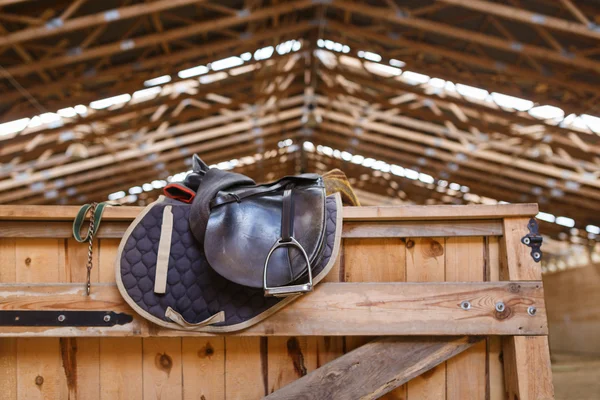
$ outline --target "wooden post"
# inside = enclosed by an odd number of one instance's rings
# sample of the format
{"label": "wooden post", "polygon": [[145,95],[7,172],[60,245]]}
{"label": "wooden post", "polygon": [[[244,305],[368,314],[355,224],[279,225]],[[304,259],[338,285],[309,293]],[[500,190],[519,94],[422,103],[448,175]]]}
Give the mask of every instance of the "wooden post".
{"label": "wooden post", "polygon": [[[524,400],[554,399],[554,392],[547,336],[514,336],[503,338],[503,346],[506,398]],[[502,247],[504,258],[504,278],[510,280],[541,280],[541,268],[534,261],[530,254],[530,249],[519,241],[528,233],[527,225],[529,220],[525,218],[504,218],[504,233]]]}

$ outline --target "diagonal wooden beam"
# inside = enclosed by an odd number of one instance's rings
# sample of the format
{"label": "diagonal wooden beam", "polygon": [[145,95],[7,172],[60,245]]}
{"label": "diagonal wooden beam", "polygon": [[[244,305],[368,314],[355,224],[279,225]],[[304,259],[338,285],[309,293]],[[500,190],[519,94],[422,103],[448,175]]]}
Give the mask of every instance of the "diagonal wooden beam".
{"label": "diagonal wooden beam", "polygon": [[600,39],[600,31],[592,29],[584,24],[533,12],[524,9],[487,1],[479,0],[439,0],[437,1],[481,12],[485,14],[490,14],[536,26],[544,26],[552,29],[579,35],[595,39]]}
{"label": "diagonal wooden beam", "polygon": [[267,396],[269,400],[343,398],[376,399],[456,355],[466,350],[482,339],[478,337],[418,338],[411,339],[392,337],[372,341],[316,370]]}
{"label": "diagonal wooden beam", "polygon": [[561,2],[565,8],[567,8],[572,15],[582,23],[586,25],[590,25],[590,21],[580,9],[570,0],[561,0]]}
{"label": "diagonal wooden beam", "polygon": [[98,46],[88,50],[84,50],[75,55],[65,54],[33,64],[13,66],[5,69],[14,76],[23,76],[34,72],[107,56],[132,50],[153,46],[162,42],[180,39],[243,24],[260,20],[292,10],[297,11],[315,6],[312,0],[298,0],[293,2],[283,3],[244,14],[226,17],[214,20],[208,20],[195,25],[172,29],[161,33],[155,33],[123,41],[114,42]]}
{"label": "diagonal wooden beam", "polygon": [[[139,4],[108,10],[94,14],[88,15],[70,20],[64,21],[62,25],[50,28],[44,25],[17,31],[0,37],[0,46],[5,46],[22,42],[66,33],[95,26],[109,23],[112,21],[118,21],[138,17],[144,15],[197,3],[206,0],[164,0],[155,2]],[[61,16],[61,20],[66,19],[65,16]]]}
{"label": "diagonal wooden beam", "polygon": [[420,29],[427,32],[471,43],[476,43],[487,47],[518,54],[527,54],[536,58],[600,72],[600,62],[595,60],[572,54],[565,54],[539,46],[518,42],[510,42],[504,39],[477,32],[464,29],[449,25],[436,22],[430,20],[411,17],[390,13],[388,8],[376,7],[358,3],[352,3],[342,0],[332,0],[333,7],[363,15],[376,19],[382,19],[406,27]]}
{"label": "diagonal wooden beam", "polygon": [[[251,36],[230,40],[211,41],[205,45],[154,57],[138,62],[134,66],[130,64],[120,65],[102,70],[93,76],[79,76],[71,78],[66,77],[47,84],[27,87],[27,90],[37,98],[44,99],[61,91],[74,92],[75,94],[57,102],[44,101],[48,109],[58,109],[88,102],[98,98],[97,94],[91,89],[84,89],[95,82],[117,82],[108,88],[103,87],[103,97],[108,97],[141,88],[144,81],[150,77],[165,74],[174,74],[172,83],[181,80],[174,71],[200,64],[205,64],[211,61],[229,56],[233,53],[241,54],[246,51],[254,51],[263,41],[267,41],[275,36],[302,35],[307,31],[315,28],[308,21],[295,24],[291,24],[276,30],[270,29],[255,33]],[[37,111],[31,108],[2,115],[2,122],[29,116]],[[23,96],[16,90],[9,93],[4,93],[0,99],[0,104],[12,104]]]}
{"label": "diagonal wooden beam", "polygon": [[[591,84],[573,80],[561,80],[554,77],[543,77],[533,70],[512,65],[485,58],[448,49],[448,48],[408,39],[404,37],[392,38],[386,35],[377,34],[365,29],[356,27],[351,24],[342,24],[335,21],[329,20],[326,27],[330,32],[339,33],[355,38],[363,38],[397,48],[405,47],[429,54],[435,57],[442,57],[482,68],[498,74],[514,76],[520,79],[527,78],[534,82],[544,81],[551,87],[559,87],[566,90],[593,94],[596,86]],[[555,105],[564,109],[566,103],[554,101],[547,96],[542,96],[530,91],[526,96],[531,99],[542,103]],[[498,85],[489,80],[485,84],[490,88],[505,93],[520,97],[525,95],[521,92],[517,92],[504,85]],[[419,72],[428,73],[429,68],[419,64]],[[447,77],[447,72],[436,72],[440,77],[455,80]],[[479,85],[474,83],[475,87]]]}

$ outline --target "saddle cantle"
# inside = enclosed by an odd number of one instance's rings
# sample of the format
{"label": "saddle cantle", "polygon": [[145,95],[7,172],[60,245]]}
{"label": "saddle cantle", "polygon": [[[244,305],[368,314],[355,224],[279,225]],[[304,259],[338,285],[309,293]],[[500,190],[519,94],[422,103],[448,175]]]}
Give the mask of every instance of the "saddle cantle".
{"label": "saddle cantle", "polygon": [[341,227],[341,201],[339,195],[326,196],[322,178],[314,173],[284,177],[272,183],[259,185],[244,175],[210,168],[194,155],[193,170],[181,184],[170,185],[165,192],[169,197],[162,196],[155,202],[147,206],[126,231],[119,247],[116,263],[117,284],[123,297],[137,313],[155,323],[169,328],[216,332],[230,332],[248,327],[267,317],[302,294],[311,290],[329,272],[337,257]]}

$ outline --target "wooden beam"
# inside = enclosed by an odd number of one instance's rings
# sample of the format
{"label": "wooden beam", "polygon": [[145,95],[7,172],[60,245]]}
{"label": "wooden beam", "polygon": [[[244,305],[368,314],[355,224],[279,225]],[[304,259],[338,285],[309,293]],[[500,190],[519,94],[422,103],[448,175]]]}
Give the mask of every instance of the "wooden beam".
{"label": "wooden beam", "polygon": [[[90,76],[84,74],[74,78],[70,77],[59,79],[48,84],[27,87],[27,90],[38,98],[44,98],[48,96],[54,96],[57,91],[73,91],[76,95],[67,96],[64,100],[48,103],[55,109],[76,105],[98,99],[97,92],[88,93],[85,89],[82,95],[80,89],[98,82],[118,82],[109,89],[104,89],[106,97],[140,89],[146,79],[163,74],[174,74],[172,82],[181,80],[174,71],[200,64],[205,64],[216,59],[227,57],[234,51],[240,54],[246,51],[253,51],[263,41],[271,39],[275,36],[301,35],[306,31],[315,28],[308,22],[295,23],[276,30],[270,29],[232,40],[218,40],[199,46],[165,55],[157,56],[131,64],[120,65],[106,68]],[[30,108],[16,112],[11,112],[3,116],[4,121],[29,116],[37,111]],[[0,98],[0,103],[9,104],[23,97],[19,91],[13,91],[5,94]],[[126,84],[121,81],[124,76],[128,77]]]}
{"label": "wooden beam", "polygon": [[287,400],[298,399],[315,400],[329,398],[347,398],[376,399],[431,369],[454,356],[463,352],[482,339],[478,337],[420,338],[409,339],[392,337],[375,340],[362,346],[351,352],[328,363],[322,367],[270,394],[264,399],[277,400]]}
{"label": "wooden beam", "polygon": [[[595,85],[571,79],[568,83],[552,77],[541,76],[536,71],[462,52],[451,50],[445,47],[437,46],[403,37],[394,38],[372,32],[366,29],[357,28],[351,24],[344,24],[334,21],[328,21],[327,28],[330,31],[342,32],[346,35],[375,41],[399,48],[403,46],[438,57],[442,57],[463,63],[480,67],[501,75],[507,74],[520,79],[526,78],[534,82],[543,81],[570,91],[575,90],[586,92],[591,95],[595,93]],[[528,94],[531,100],[542,99],[545,104],[553,104],[560,107],[564,107],[564,103],[554,102],[546,96],[542,97],[532,92]],[[506,86],[497,86],[499,92],[506,93],[510,88]],[[441,78],[447,76],[448,72],[436,73]],[[494,82],[488,80],[485,85],[495,87]],[[510,92],[516,96],[523,96],[523,93]],[[427,68],[420,70],[427,74]]]}
{"label": "wooden beam", "polygon": [[[66,119],[61,126],[50,126],[46,129],[36,130],[32,132],[22,131],[19,135],[3,141],[3,146],[0,150],[0,160],[4,159],[8,161],[16,155],[22,156],[22,163],[36,157],[49,148],[57,152],[65,149],[73,140],[90,140],[98,135],[91,128],[89,134],[71,135],[72,139],[64,140],[65,133],[69,134],[73,128],[92,125],[99,122],[111,126],[102,132],[102,137],[106,138],[121,132],[125,129],[133,131],[145,128],[153,130],[165,122],[172,123],[182,119],[187,115],[193,113],[196,118],[210,115],[226,106],[212,103],[205,109],[197,110],[188,106],[195,100],[205,100],[208,93],[214,92],[223,93],[241,91],[240,96],[226,107],[231,108],[247,103],[259,103],[260,99],[256,95],[245,92],[249,87],[259,81],[260,70],[266,67],[259,61],[247,64],[258,67],[253,71],[235,76],[231,76],[224,80],[211,83],[193,88],[196,93],[192,94],[184,93],[173,98],[171,91],[166,91],[149,100],[140,102],[131,101],[121,106],[117,109],[96,110],[90,109],[85,117],[77,116],[71,119]],[[293,70],[274,73],[268,79],[275,79],[279,77],[286,77],[291,74],[301,75],[302,68],[294,68]],[[129,114],[141,117],[142,123],[136,123],[129,118],[125,121],[118,119]],[[169,107],[158,120],[152,120],[151,115],[159,109]],[[29,145],[33,140],[37,140],[39,135],[39,140],[34,148]],[[186,111],[173,115],[179,106]],[[224,69],[225,73],[231,69]]]}
{"label": "wooden beam", "polygon": [[[355,117],[340,113],[331,111],[323,114],[323,116],[330,120],[343,123],[353,127],[358,127],[412,142],[420,143],[434,149],[443,149],[449,152],[467,154],[477,159],[483,159],[508,166],[519,168],[525,171],[537,171],[549,177],[561,180],[565,179],[577,182],[582,185],[600,188],[600,181],[595,181],[588,178],[585,174],[529,160],[523,157],[516,157],[498,152],[481,148],[474,151],[470,149],[462,143],[449,140],[444,137],[436,137],[417,132],[413,130],[406,129],[390,125],[386,123],[365,121],[358,123]],[[396,117],[390,116],[391,120]],[[426,129],[425,124],[422,127]]]}
{"label": "wooden beam", "polygon": [[7,179],[0,182],[0,191],[14,188],[40,181],[44,181],[50,179],[100,167],[106,165],[117,163],[142,156],[175,148],[178,148],[195,143],[201,140],[205,140],[242,131],[264,126],[278,121],[295,118],[299,118],[303,111],[300,109],[293,109],[281,112],[277,115],[271,115],[251,121],[245,121],[232,123],[228,125],[183,136],[178,138],[170,137],[146,147],[142,150],[137,148],[125,150],[112,154],[106,154],[93,158],[65,165],[55,167],[48,170],[33,173],[26,179],[21,181],[12,179]]}
{"label": "wooden beam", "polygon": [[570,0],[560,0],[564,7],[568,9],[573,16],[581,22],[581,23],[585,25],[589,25],[590,21],[580,9]]}
{"label": "wooden beam", "polygon": [[[194,153],[202,154],[202,158],[213,163],[219,162],[254,154],[261,153],[260,146],[270,149],[276,148],[278,141],[282,139],[282,134],[290,132],[287,137],[295,138],[294,131],[298,129],[300,125],[299,121],[293,121],[286,123],[274,124],[262,129],[259,135],[251,131],[228,136],[206,142],[200,142],[189,147],[183,152],[177,149],[164,152],[154,159],[143,158],[139,160],[129,162],[125,165],[117,165],[68,176],[61,181],[51,181],[46,183],[47,188],[53,188],[56,192],[56,198],[47,198],[44,192],[32,192],[29,187],[0,195],[0,203],[17,202],[22,205],[29,204],[55,204],[58,199],[63,199],[68,202],[75,201],[82,196],[90,200],[104,201],[108,194],[157,179],[162,174],[174,174],[190,169],[186,163]],[[156,165],[161,165],[165,168],[157,172]],[[104,189],[101,193],[97,193],[100,188]],[[13,195],[16,191],[17,197]]]}
{"label": "wooden beam", "polygon": [[[411,222],[407,221],[393,223],[389,222],[373,222],[369,223],[361,222],[346,222],[343,227],[342,238],[390,238],[395,237],[399,238],[414,237],[470,237],[483,235],[488,236],[499,236],[503,234],[501,220],[454,220],[451,225],[444,220],[432,220],[425,224],[418,221]],[[68,222],[52,222],[45,225],[40,225],[36,222],[26,221],[11,221],[4,222],[0,228],[0,238],[14,238],[19,237],[38,238],[63,238],[67,239],[72,237],[72,224]],[[101,227],[96,235],[98,239],[113,238],[121,238],[128,227],[128,223],[110,223]],[[145,178],[149,181],[156,176],[156,172],[151,171],[150,176]],[[88,201],[95,200],[94,196],[86,192]],[[112,185],[106,192],[119,190]],[[120,188],[127,188],[136,184],[120,185]],[[146,177],[141,177],[134,182],[140,182]],[[267,165],[270,171],[274,168]],[[429,207],[444,207],[442,206],[425,206]],[[445,206],[449,207],[462,207],[460,206]],[[30,207],[28,204],[21,207]]]}
{"label": "wooden beam", "polygon": [[514,43],[492,36],[424,19],[390,13],[389,9],[381,7],[375,7],[364,4],[356,3],[351,3],[344,0],[332,0],[332,6],[339,9],[349,11],[368,16],[372,18],[381,19],[403,26],[419,29],[435,34],[465,41],[469,43],[476,43],[484,46],[518,54],[527,54],[534,57],[579,68],[583,68],[595,71],[600,73],[600,62],[577,55],[567,56],[558,52],[537,46],[518,42]]}
{"label": "wooden beam", "polygon": [[[517,336],[503,339],[503,345],[505,384],[507,398],[525,400],[550,399],[554,398],[548,339],[547,337]],[[504,269],[500,271],[501,279],[509,279],[538,280],[541,276],[541,266],[534,262],[530,254],[530,249],[519,241],[527,232],[528,218],[506,218],[504,222],[505,234],[501,243],[501,253],[505,259],[501,263]]]}
{"label": "wooden beam", "polygon": [[463,221],[459,220],[449,224],[443,221],[430,221],[424,226],[420,221],[410,222],[405,220],[400,222],[375,222],[371,224],[346,222],[344,223],[342,235],[343,238],[387,238],[396,237],[400,238],[413,237],[461,237],[484,236],[501,236],[503,233],[501,219],[495,220],[467,220]]}
{"label": "wooden beam", "polygon": [[[538,204],[499,204],[497,205],[484,205],[454,206],[443,205],[433,206],[407,205],[400,207],[344,207],[344,222],[405,221],[465,220],[481,220],[508,217],[534,217],[538,212]],[[24,221],[28,220],[43,221],[71,221],[76,217],[79,207],[75,206],[47,206],[43,207],[35,206],[0,205],[0,220],[13,220]],[[142,211],[144,207],[109,207],[104,212],[103,221],[132,221]]]}
{"label": "wooden beam", "polygon": [[[507,179],[500,180],[499,185],[510,190],[510,186],[503,185],[505,180],[508,185],[510,180],[515,180],[513,190],[521,192],[530,196],[534,195],[533,199],[537,197],[536,192],[542,191],[540,195],[550,195],[552,189],[557,189],[573,195],[561,197],[558,201],[594,210],[594,201],[600,200],[600,192],[593,188],[581,187],[575,190],[571,190],[570,186],[559,180],[555,182],[550,181],[542,176],[530,174],[505,166],[500,166],[483,161],[468,159],[463,161],[457,160],[456,156],[451,153],[435,149],[431,152],[432,147],[419,145],[406,141],[402,141],[364,131],[357,135],[352,126],[347,127],[325,121],[319,127],[330,135],[326,138],[318,137],[310,138],[317,143],[336,141],[334,134],[339,134],[348,138],[342,149],[354,140],[361,145],[371,149],[362,156],[373,156],[393,163],[395,159],[408,160],[399,162],[400,165],[406,165],[431,174],[437,175],[441,178],[459,177],[457,181],[480,186],[490,182],[485,178],[491,174],[498,176],[503,176]],[[424,163],[420,160],[427,152],[431,160]],[[458,166],[452,170],[447,169],[452,165]],[[502,201],[504,196],[493,196]],[[523,202],[522,198],[515,202]],[[377,157],[377,154],[385,156]]]}
{"label": "wooden beam", "polygon": [[[247,107],[222,115],[217,114],[212,116],[194,120],[169,127],[165,130],[156,129],[145,133],[143,140],[137,143],[149,142],[155,142],[189,133],[202,131],[208,128],[217,128],[239,120],[248,121],[257,116],[264,116],[275,110],[281,111],[299,106],[303,100],[303,96],[293,96],[277,102],[273,104],[265,105],[254,108]],[[66,154],[60,154],[49,158],[43,161],[32,161],[16,165],[11,172],[16,173],[23,171],[31,171],[31,169],[41,169],[53,167],[68,163],[70,159]],[[100,145],[93,145],[88,148],[88,156],[91,158],[122,150],[130,149],[132,143],[130,139],[114,141],[108,147],[104,144]],[[5,177],[9,177],[12,175],[5,172],[0,174],[0,178]],[[184,150],[180,147],[174,147],[177,151],[181,154]],[[251,127],[259,127],[260,124],[253,125]],[[209,137],[206,139],[214,139],[214,137]],[[4,198],[0,195],[0,199]]]}
{"label": "wooden beam", "polygon": [[[396,88],[403,91],[403,85],[392,81],[386,81],[375,77],[370,80],[352,73],[341,73],[349,81],[359,84],[361,89],[352,94],[349,89],[344,93],[329,88],[324,92],[359,98],[364,97],[371,105],[371,109],[364,112],[368,120],[378,120],[432,133],[438,136],[450,138],[471,144],[475,147],[484,147],[492,150],[511,154],[516,157],[522,157],[528,154],[522,147],[526,147],[532,154],[535,148],[541,155],[549,146],[553,152],[544,157],[544,161],[555,166],[578,170],[585,168],[592,172],[600,170],[594,158],[600,154],[600,146],[594,143],[598,138],[594,135],[573,132],[562,128],[549,127],[541,121],[533,121],[527,118],[519,118],[517,112],[514,119],[512,113],[490,109],[490,114],[494,113],[501,119],[504,112],[505,118],[526,121],[527,125],[512,126],[499,131],[490,126],[491,115],[476,113],[479,118],[466,121],[451,120],[444,114],[436,115],[435,108],[428,112],[412,110],[412,105],[395,105],[385,97]],[[448,112],[458,108],[458,104],[464,105],[465,102],[451,103],[439,100],[436,96],[427,96],[433,105]],[[328,104],[341,111],[348,111],[349,107],[358,110],[363,108],[357,105],[349,105],[344,101],[333,99]],[[542,131],[535,137],[512,131],[514,129],[527,129],[526,126]],[[365,94],[370,86],[389,92],[381,97]],[[546,143],[547,134],[555,138],[552,146]],[[449,130],[448,125],[458,122],[459,126]],[[376,110],[372,108],[380,105],[388,109]],[[473,134],[473,127],[481,128],[477,134]],[[469,108],[459,109],[472,115]],[[560,146],[569,146],[569,154]],[[402,115],[396,115],[395,110],[399,110]],[[577,140],[573,141],[570,136],[575,136]],[[408,93],[415,93],[412,89]],[[589,144],[583,142],[589,140]]]}
{"label": "wooden beam", "polygon": [[[314,291],[299,298],[262,322],[236,334],[246,336],[293,336],[400,335],[405,336],[434,335],[438,336],[459,335],[547,335],[546,313],[541,282],[514,282],[407,283],[403,282],[383,283],[321,283]],[[115,284],[92,284],[92,297],[83,296],[84,284],[65,284],[0,284],[0,310],[110,310],[135,314],[121,296]],[[134,314],[134,322],[114,329],[103,327],[96,328],[2,327],[0,337],[53,336],[183,336],[211,335],[159,328]],[[502,300],[508,308],[502,313],[495,311],[495,303]],[[537,306],[537,314],[533,317],[527,314],[527,308],[532,305]],[[465,311],[461,305],[463,301],[470,301],[471,308]]]}
{"label": "wooden beam", "polygon": [[[362,97],[371,103],[378,103],[388,108],[400,108],[405,113],[413,114],[425,120],[448,120],[447,113],[438,117],[432,110],[428,116],[417,110],[411,110],[409,106],[403,107],[394,103],[390,96],[396,97],[401,93],[415,94],[415,99],[427,99],[438,107],[449,111],[455,108],[459,108],[463,115],[468,117],[468,121],[462,121],[452,113],[454,122],[463,124],[466,129],[475,126],[482,132],[488,133],[496,131],[500,127],[499,132],[507,136],[519,138],[528,144],[537,144],[542,143],[554,147],[559,146],[568,146],[571,153],[576,152],[578,158],[591,157],[595,154],[600,155],[600,148],[597,135],[556,126],[546,121],[537,119],[524,112],[503,109],[494,103],[487,104],[470,101],[459,95],[454,95],[450,98],[448,93],[442,92],[431,93],[430,88],[410,85],[398,79],[385,78],[372,74],[367,76],[340,63],[331,70],[337,72],[350,81],[360,84],[362,88],[354,93],[350,93],[345,88],[345,94],[357,97]],[[526,127],[538,129],[537,135],[525,135],[519,132]],[[366,88],[371,88],[382,92],[381,96],[371,95],[366,95]],[[547,143],[546,134],[552,135],[552,143]],[[327,88],[326,92],[341,93],[331,88]]]}
{"label": "wooden beam", "polygon": [[600,31],[592,29],[588,26],[589,22],[585,23],[579,23],[547,15],[545,15],[529,11],[523,8],[519,8],[483,0],[437,0],[441,2],[481,12],[485,14],[490,14],[536,26],[541,26],[594,39],[600,39]]}
{"label": "wooden beam", "polygon": [[93,14],[84,16],[70,20],[66,20],[70,14],[61,16],[60,19],[65,21],[60,25],[49,28],[43,25],[24,29],[10,33],[0,37],[0,47],[6,46],[26,41],[33,40],[66,33],[116,21],[120,21],[170,9],[198,3],[206,0],[161,0],[159,1],[149,2],[108,10]]}
{"label": "wooden beam", "polygon": [[167,41],[175,40],[246,23],[268,18],[290,10],[299,10],[312,7],[315,3],[310,0],[297,0],[290,3],[284,3],[264,8],[238,16],[229,16],[214,20],[201,22],[195,25],[172,29],[164,32],[151,34],[136,38],[98,46],[73,55],[65,54],[32,64],[7,67],[6,71],[14,76],[23,76],[34,72],[71,64],[136,49],[152,46]]}
{"label": "wooden beam", "polygon": [[[515,203],[533,201],[537,200],[538,196],[532,192],[532,186],[497,176],[492,183],[486,178],[491,175],[468,168],[464,166],[455,171],[449,171],[447,164],[428,159],[426,163],[419,163],[421,157],[418,153],[414,155],[406,154],[402,149],[406,144],[399,144],[395,147],[373,145],[360,139],[360,155],[414,169],[448,181],[453,181],[469,187],[472,194]],[[381,194],[392,196],[404,193],[419,204],[428,204],[427,200],[435,199],[443,203],[452,204],[472,204],[473,200],[463,197],[463,193],[453,191],[433,185],[426,186],[419,182],[390,174],[379,174],[387,178],[379,177],[388,183],[387,188],[380,188]],[[550,210],[557,215],[566,215],[576,219],[581,228],[585,227],[585,223],[594,224],[590,217],[597,208],[597,200],[584,198],[582,193],[544,201],[541,210]],[[368,182],[376,179],[373,175],[378,172],[369,168],[315,153],[307,153],[309,161],[314,156],[320,156],[319,161],[325,160],[328,168],[340,168],[350,177],[355,178],[354,188],[361,188]],[[348,149],[352,152],[351,141],[341,140],[332,134],[333,130],[328,130],[328,135],[310,138],[314,145],[330,146],[335,149]],[[540,195],[550,197],[551,191],[543,191]],[[558,227],[554,224],[547,224],[552,227]],[[549,228],[545,227],[543,231],[548,232]],[[419,194],[425,197],[415,198]],[[370,180],[364,180],[365,175]],[[311,169],[315,168],[311,163]]]}

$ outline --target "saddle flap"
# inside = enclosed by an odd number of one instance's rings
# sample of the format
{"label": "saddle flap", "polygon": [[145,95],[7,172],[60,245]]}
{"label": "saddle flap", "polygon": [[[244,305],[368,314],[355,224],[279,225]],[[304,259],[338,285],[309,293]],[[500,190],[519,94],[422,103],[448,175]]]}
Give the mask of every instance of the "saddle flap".
{"label": "saddle flap", "polygon": [[[291,196],[293,203],[290,220],[293,225],[292,236],[300,245],[306,254],[306,259],[299,249],[293,246],[281,246],[272,253],[269,259],[267,282],[271,287],[288,285],[305,277],[308,271],[307,259],[312,266],[321,255],[325,234],[325,190],[318,176],[300,176],[282,179],[270,185],[263,185],[262,189],[273,186],[274,190],[264,190],[260,193],[245,197],[242,201],[233,201],[221,202],[211,209],[204,240],[204,249],[207,260],[213,269],[226,279],[248,287],[263,288],[263,273],[268,254],[275,244],[285,235],[282,231],[282,216],[284,212],[284,193],[286,188],[292,187]],[[248,187],[242,187],[235,190],[229,190],[224,195],[236,197],[248,192]]]}

